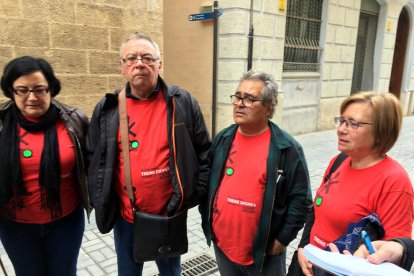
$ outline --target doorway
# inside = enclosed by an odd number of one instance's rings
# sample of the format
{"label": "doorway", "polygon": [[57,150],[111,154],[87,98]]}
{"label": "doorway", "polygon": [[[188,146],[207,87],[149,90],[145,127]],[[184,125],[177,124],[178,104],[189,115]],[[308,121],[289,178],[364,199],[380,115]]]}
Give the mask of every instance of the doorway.
{"label": "doorway", "polygon": [[391,74],[390,78],[389,91],[399,98],[401,91],[404,72],[405,61],[407,48],[410,25],[409,14],[406,8],[403,8],[400,14],[398,22],[395,44],[393,60]]}
{"label": "doorway", "polygon": [[378,14],[373,13],[364,11],[361,10],[359,19],[359,23],[357,36],[356,49],[354,60],[353,76],[352,81],[351,92],[352,94],[357,92],[364,91],[369,91],[373,89],[373,75],[374,55],[378,18]]}

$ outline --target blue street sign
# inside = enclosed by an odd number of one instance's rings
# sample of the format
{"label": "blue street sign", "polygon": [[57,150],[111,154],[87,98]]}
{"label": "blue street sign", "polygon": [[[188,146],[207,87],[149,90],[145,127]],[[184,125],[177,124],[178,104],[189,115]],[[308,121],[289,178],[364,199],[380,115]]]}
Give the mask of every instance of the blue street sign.
{"label": "blue street sign", "polygon": [[[209,20],[212,20],[213,18],[214,13],[213,12],[210,12],[206,13],[192,14],[188,16],[188,20],[191,21]],[[218,16],[222,15],[222,8],[221,8],[219,9],[218,10]]]}
{"label": "blue street sign", "polygon": [[190,20],[188,21],[192,21],[207,20],[211,20],[213,16],[213,13],[211,12],[207,13],[205,13],[193,14],[189,15],[188,19]]}

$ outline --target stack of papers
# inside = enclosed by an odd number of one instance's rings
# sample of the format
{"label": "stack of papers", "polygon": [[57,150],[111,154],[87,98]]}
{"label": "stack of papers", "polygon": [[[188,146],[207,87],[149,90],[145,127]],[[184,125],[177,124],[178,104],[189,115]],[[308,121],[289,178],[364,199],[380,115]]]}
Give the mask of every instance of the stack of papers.
{"label": "stack of papers", "polygon": [[348,275],[369,276],[373,275],[378,276],[387,276],[392,275],[397,276],[410,276],[414,275],[393,264],[388,262],[377,265],[370,263],[365,259],[355,256],[345,255],[338,253],[325,251],[309,244],[304,247],[304,254],[309,261],[316,266],[335,275]]}

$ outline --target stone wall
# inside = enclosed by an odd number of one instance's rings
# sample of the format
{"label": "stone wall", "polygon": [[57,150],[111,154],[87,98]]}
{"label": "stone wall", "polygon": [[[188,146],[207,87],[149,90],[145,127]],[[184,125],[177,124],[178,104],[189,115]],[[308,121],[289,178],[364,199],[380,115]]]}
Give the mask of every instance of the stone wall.
{"label": "stone wall", "polygon": [[[279,102],[274,119],[285,129],[294,134],[318,131],[334,128],[333,118],[338,115],[340,103],[351,93],[355,51],[360,13],[362,0],[335,0],[323,1],[323,8],[320,44],[321,49],[320,72],[314,73],[299,72],[295,73],[287,73],[282,71],[286,17],[286,12],[280,9],[279,4],[284,1],[256,0],[253,6],[254,41],[253,68],[266,71],[274,75],[282,91],[279,95]],[[232,123],[232,107],[229,103],[229,97],[237,87],[239,77],[247,69],[247,51],[250,16],[250,0],[222,0],[218,3],[225,11],[220,19],[218,103],[217,114],[219,128]],[[403,7],[407,7],[412,23],[414,19],[414,0],[376,0],[380,7],[375,44],[373,74],[373,90],[388,92],[394,52],[394,48],[399,15]],[[414,111],[414,50],[414,30],[411,26],[407,50],[406,63],[400,99],[405,115],[411,115]]]}
{"label": "stone wall", "polygon": [[[352,81],[353,67],[360,9],[362,0],[339,0],[337,1],[329,1],[326,8],[327,16],[327,21],[325,35],[327,40],[323,46],[323,57],[321,63],[321,85],[320,90],[321,94],[319,112],[317,124],[317,130],[324,130],[334,127],[333,117],[338,116],[339,106],[343,99],[350,95]],[[380,7],[375,44],[373,74],[373,91],[388,92],[391,74],[398,20],[401,10],[406,7],[413,23],[414,7],[414,1],[392,0],[376,0]],[[407,46],[406,63],[404,70],[407,77],[403,78],[400,99],[405,116],[413,114],[414,106],[414,80],[412,72],[414,58],[413,47],[413,28],[411,27]]]}
{"label": "stone wall", "polygon": [[392,70],[395,43],[399,17],[403,8],[407,9],[410,19],[410,26],[408,42],[405,59],[404,74],[402,81],[400,99],[403,109],[403,115],[414,115],[414,53],[413,49],[414,43],[414,30],[413,26],[414,18],[414,1],[395,0],[393,1],[387,1],[388,6],[384,6],[383,12],[386,17],[386,21],[384,25],[385,33],[384,31],[383,46],[381,52],[381,65],[378,73],[379,77],[378,86],[378,91],[388,91],[390,83],[390,77]]}
{"label": "stone wall", "polygon": [[[248,38],[250,22],[250,1],[244,0],[220,0],[219,5],[223,10],[223,14],[220,18],[219,29],[219,56],[217,110],[217,131],[233,123],[232,112],[232,107],[229,96],[233,94],[236,90],[241,76],[247,69],[248,43]],[[254,33],[253,56],[252,68],[270,73],[274,76],[277,83],[281,86],[283,58],[283,51],[285,27],[285,12],[279,10],[279,1],[263,0],[253,1],[253,19]],[[280,122],[283,103],[283,95],[281,92],[278,97],[279,102],[274,115],[273,120]]]}
{"label": "stone wall", "polygon": [[326,24],[324,21],[326,31],[320,35],[325,38],[321,45],[322,49],[321,72],[320,101],[320,105],[316,130],[322,130],[334,127],[334,123],[333,118],[338,115],[340,104],[344,98],[350,95],[351,91],[352,80],[355,51],[357,36],[361,0],[346,0],[342,1],[329,1],[324,8]]}
{"label": "stone wall", "polygon": [[[80,0],[76,1],[66,0],[57,1],[51,0],[0,0],[0,65],[2,69],[9,60],[22,55],[31,55],[44,58],[50,62],[62,84],[62,90],[57,99],[82,109],[90,116],[95,105],[105,93],[123,85],[125,81],[120,74],[119,63],[119,47],[124,38],[133,32],[140,32],[148,34],[154,38],[162,48],[163,42],[163,25],[162,0]],[[1,101],[7,99],[1,96]]]}

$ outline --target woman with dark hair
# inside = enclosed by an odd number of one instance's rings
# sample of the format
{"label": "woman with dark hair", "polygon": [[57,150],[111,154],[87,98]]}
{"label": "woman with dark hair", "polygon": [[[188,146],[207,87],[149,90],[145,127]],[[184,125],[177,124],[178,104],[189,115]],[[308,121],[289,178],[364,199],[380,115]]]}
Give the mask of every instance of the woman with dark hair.
{"label": "woman with dark hair", "polygon": [[5,66],[1,82],[2,93],[11,100],[0,105],[0,239],[13,265],[16,275],[76,275],[76,267],[85,225],[83,210],[85,208],[89,217],[91,209],[88,199],[82,150],[88,125],[88,120],[85,114],[79,110],[60,103],[53,99],[60,91],[61,86],[49,63],[43,59],[24,56],[12,60]]}

